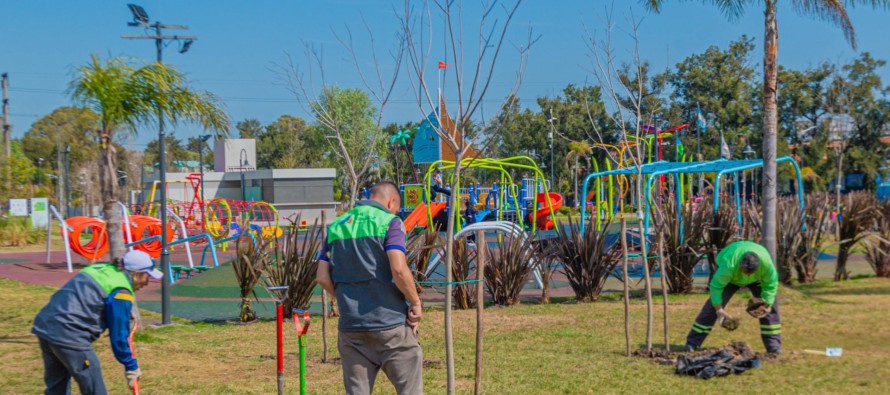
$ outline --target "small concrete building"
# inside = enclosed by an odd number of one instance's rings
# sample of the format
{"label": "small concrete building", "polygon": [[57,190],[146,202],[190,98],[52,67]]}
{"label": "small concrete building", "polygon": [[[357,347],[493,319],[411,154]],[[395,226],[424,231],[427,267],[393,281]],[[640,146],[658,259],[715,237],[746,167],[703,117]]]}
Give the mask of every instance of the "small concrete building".
{"label": "small concrete building", "polygon": [[[203,173],[203,200],[218,198],[246,201],[265,201],[275,206],[284,225],[286,218],[292,218],[298,213],[310,224],[324,212],[329,222],[335,217],[335,210],[339,203],[333,199],[333,181],[336,176],[336,169],[329,168],[279,169],[255,170],[255,142],[251,139],[236,139],[215,142],[215,171]],[[190,202],[195,200],[195,190],[188,176],[196,173],[183,173],[167,173],[167,199],[180,202]],[[159,174],[155,172],[144,181],[143,190],[145,195],[139,197],[139,202],[149,199],[152,188],[159,178]],[[157,191],[153,199],[158,200]]]}

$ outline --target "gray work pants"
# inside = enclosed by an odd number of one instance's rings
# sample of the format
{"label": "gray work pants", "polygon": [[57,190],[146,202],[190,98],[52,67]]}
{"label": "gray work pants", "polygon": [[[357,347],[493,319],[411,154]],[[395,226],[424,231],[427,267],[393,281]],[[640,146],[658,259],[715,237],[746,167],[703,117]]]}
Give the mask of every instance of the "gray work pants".
{"label": "gray work pants", "polygon": [[339,332],[338,347],[342,363],[345,392],[349,395],[367,395],[371,394],[378,373],[381,368],[400,395],[414,395],[423,393],[422,369],[423,357],[417,337],[409,327],[405,325],[390,330],[374,332]]}
{"label": "gray work pants", "polygon": [[65,395],[70,394],[70,380],[73,376],[79,387],[80,391],[83,395],[104,395],[108,393],[104,383],[99,359],[93,350],[79,350],[63,347],[40,338],[39,343],[44,363],[44,379],[46,386],[45,395]]}

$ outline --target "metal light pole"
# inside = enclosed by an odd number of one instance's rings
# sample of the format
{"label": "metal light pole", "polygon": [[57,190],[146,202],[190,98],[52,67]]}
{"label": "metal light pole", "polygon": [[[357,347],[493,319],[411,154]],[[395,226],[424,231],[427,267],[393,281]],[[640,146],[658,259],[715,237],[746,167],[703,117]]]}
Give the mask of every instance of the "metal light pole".
{"label": "metal light pole", "polygon": [[38,164],[37,173],[37,184],[38,186],[42,186],[42,165],[44,161],[44,157],[43,159],[42,157],[37,159]]}
{"label": "metal light pole", "polygon": [[239,154],[239,158],[240,166],[239,165],[241,184],[241,201],[247,201],[246,197],[245,180],[244,171],[245,167],[249,166],[249,162],[248,162],[246,149],[242,148]]}
{"label": "metal light pole", "polygon": [[[187,30],[188,26],[180,25],[168,25],[157,22],[150,24],[148,15],[142,7],[134,4],[127,4],[133,15],[134,21],[128,23],[128,27],[151,28],[155,30],[155,35],[122,35],[121,38],[128,39],[148,39],[155,40],[157,63],[162,63],[162,52],[164,40],[171,40],[184,41],[179,53],[186,53],[192,42],[198,38],[193,36],[162,35],[161,29],[168,29]],[[159,141],[159,182],[161,187],[159,195],[160,203],[159,214],[161,222],[161,229],[167,229],[167,223],[165,145],[164,119],[162,109],[158,108]],[[161,237],[161,249],[160,266],[165,273],[162,279],[162,325],[172,324],[170,306],[170,279],[169,249],[167,237]]]}
{"label": "metal light pole", "polygon": [[71,216],[71,210],[70,177],[70,145],[66,145],[65,152],[64,150],[65,172],[64,186],[65,188],[65,200],[66,216],[69,217]]}

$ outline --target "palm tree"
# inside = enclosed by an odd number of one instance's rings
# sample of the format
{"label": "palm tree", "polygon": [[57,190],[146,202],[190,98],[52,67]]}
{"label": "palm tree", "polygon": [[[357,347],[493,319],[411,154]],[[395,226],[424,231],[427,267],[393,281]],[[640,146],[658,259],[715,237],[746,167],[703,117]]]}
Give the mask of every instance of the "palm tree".
{"label": "palm tree", "polygon": [[569,168],[569,161],[574,159],[574,167],[572,167],[574,178],[574,197],[575,205],[577,205],[580,200],[578,196],[578,164],[579,158],[583,158],[588,161],[592,152],[592,147],[586,141],[581,141],[579,142],[569,142],[569,152],[566,157],[565,163],[567,168]]}
{"label": "palm tree", "polygon": [[93,54],[89,62],[75,70],[74,79],[70,82],[68,92],[74,102],[92,109],[100,115],[100,125],[97,131],[100,145],[99,170],[99,182],[103,205],[103,213],[106,219],[111,259],[122,257],[125,248],[121,231],[120,213],[116,205],[119,195],[116,175],[117,157],[114,141],[115,133],[123,129],[135,133],[138,126],[148,126],[156,123],[160,113],[174,125],[181,121],[194,122],[220,135],[228,134],[229,121],[217,97],[208,92],[190,89],[186,77],[170,66],[159,63],[153,63],[137,68],[122,58],[114,57],[103,63]]}
{"label": "palm tree", "polygon": [[[776,259],[776,225],[777,203],[776,172],[778,119],[777,108],[777,70],[778,29],[776,7],[778,0],[763,0],[765,22],[764,45],[763,120],[763,163],[762,205],[763,217],[761,243],[767,248],[774,260]],[[840,27],[851,46],[856,49],[855,32],[846,10],[847,6],[864,4],[873,7],[888,7],[890,0],[794,0],[790,2],[796,12],[833,23]],[[744,11],[745,6],[756,2],[753,0],[711,0],[706,2],[713,3],[730,19],[738,18]],[[658,12],[664,0],[645,0],[644,3],[651,11]]]}

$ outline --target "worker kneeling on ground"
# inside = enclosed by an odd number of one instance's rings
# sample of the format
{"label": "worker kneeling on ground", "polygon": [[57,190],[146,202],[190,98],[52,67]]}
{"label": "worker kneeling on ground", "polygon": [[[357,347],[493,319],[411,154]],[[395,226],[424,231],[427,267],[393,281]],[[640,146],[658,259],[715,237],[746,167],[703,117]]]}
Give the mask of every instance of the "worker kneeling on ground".
{"label": "worker kneeling on ground", "polygon": [[717,256],[717,269],[710,283],[710,297],[695,320],[687,337],[685,348],[689,352],[700,347],[718,319],[723,326],[732,331],[738,326],[738,322],[723,309],[737,290],[746,286],[752,293],[754,297],[748,304],[748,313],[760,320],[761,336],[767,352],[775,354],[781,354],[781,326],[776,296],[778,285],[778,275],[768,251],[762,245],[749,241],[738,241],[724,248]]}
{"label": "worker kneeling on ground", "polygon": [[134,250],[126,253],[121,260],[121,268],[112,264],[94,264],[83,269],[54,294],[47,305],[39,312],[34,321],[32,332],[38,337],[44,363],[45,394],[70,394],[70,378],[74,378],[82,394],[107,394],[101,371],[99,360],[91,345],[108,328],[112,349],[117,360],[124,365],[128,384],[132,389],[141,374],[137,361],[133,356],[128,340],[131,324],[134,292],[146,286],[150,278],[161,279],[164,274],[156,269],[151,257],[142,251]]}

